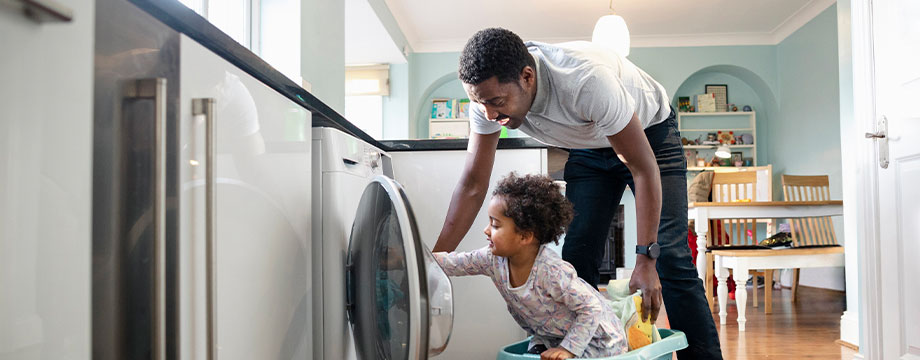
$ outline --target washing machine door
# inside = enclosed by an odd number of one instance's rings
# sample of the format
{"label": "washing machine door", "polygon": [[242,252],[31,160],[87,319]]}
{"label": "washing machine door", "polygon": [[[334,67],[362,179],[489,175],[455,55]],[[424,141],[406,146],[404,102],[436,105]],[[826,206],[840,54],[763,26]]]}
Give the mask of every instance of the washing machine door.
{"label": "washing machine door", "polygon": [[446,346],[451,332],[453,317],[452,291],[450,281],[419,237],[418,229],[406,196],[400,185],[388,177],[378,175],[365,189],[360,201],[352,230],[348,253],[346,282],[348,318],[353,330],[355,346],[359,359],[368,360],[374,359],[407,360],[424,359],[441,353]]}

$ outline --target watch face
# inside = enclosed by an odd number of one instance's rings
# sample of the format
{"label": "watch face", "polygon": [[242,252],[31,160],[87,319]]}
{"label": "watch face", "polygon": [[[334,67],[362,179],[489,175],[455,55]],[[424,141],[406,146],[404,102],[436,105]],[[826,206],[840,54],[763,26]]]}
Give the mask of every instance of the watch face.
{"label": "watch face", "polygon": [[660,247],[658,243],[654,243],[650,245],[649,244],[648,251],[649,249],[649,254],[648,254],[651,258],[656,259],[659,257],[660,251]]}

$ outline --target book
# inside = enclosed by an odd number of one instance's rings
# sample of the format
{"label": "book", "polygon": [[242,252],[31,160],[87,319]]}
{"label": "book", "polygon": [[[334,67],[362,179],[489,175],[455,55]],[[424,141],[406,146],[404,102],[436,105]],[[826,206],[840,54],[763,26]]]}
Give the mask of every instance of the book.
{"label": "book", "polygon": [[457,112],[458,118],[462,118],[465,119],[469,118],[470,114],[469,115],[470,107],[470,100],[468,99],[460,99],[458,103]]}
{"label": "book", "polygon": [[697,112],[715,112],[716,110],[715,94],[700,94],[696,96],[697,100]]}
{"label": "book", "polygon": [[432,102],[431,118],[436,119],[448,119],[453,117],[452,110],[452,101],[448,99],[433,99]]}

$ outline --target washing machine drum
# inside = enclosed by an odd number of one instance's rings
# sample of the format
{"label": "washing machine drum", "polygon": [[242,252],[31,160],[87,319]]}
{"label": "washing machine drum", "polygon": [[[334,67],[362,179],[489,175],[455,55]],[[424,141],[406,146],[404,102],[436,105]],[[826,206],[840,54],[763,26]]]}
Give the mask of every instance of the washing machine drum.
{"label": "washing machine drum", "polygon": [[441,353],[447,345],[453,323],[453,301],[450,281],[419,237],[418,229],[405,193],[398,183],[384,176],[377,176],[364,190],[352,229],[347,261],[346,281],[348,318],[352,328],[358,358],[363,360],[380,359],[405,360],[424,359]]}

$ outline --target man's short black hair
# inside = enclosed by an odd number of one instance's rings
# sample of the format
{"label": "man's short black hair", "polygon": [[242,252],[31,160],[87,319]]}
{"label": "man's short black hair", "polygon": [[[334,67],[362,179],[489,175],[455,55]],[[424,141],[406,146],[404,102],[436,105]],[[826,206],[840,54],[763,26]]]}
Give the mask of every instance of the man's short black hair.
{"label": "man's short black hair", "polygon": [[460,56],[459,69],[459,79],[468,84],[477,85],[495,76],[500,84],[518,80],[521,72],[525,66],[530,66],[535,69],[535,62],[521,38],[511,31],[503,28],[488,28],[479,31],[467,42]]}

